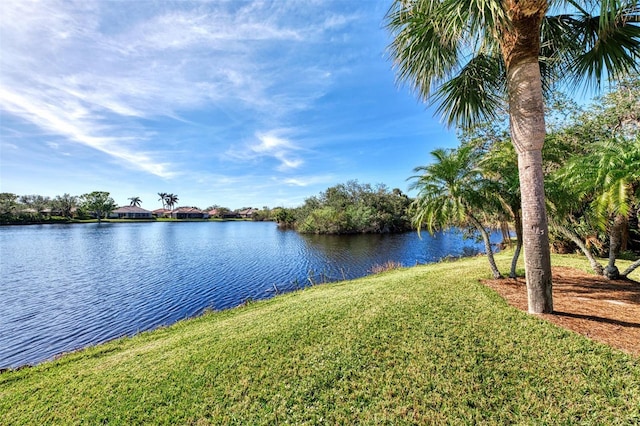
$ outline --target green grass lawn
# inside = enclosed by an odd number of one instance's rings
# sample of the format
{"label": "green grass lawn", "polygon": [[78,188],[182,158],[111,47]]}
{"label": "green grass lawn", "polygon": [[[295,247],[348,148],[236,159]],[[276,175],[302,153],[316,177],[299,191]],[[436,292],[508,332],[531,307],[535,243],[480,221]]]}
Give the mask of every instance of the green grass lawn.
{"label": "green grass lawn", "polygon": [[[560,328],[508,306],[497,294],[477,282],[490,276],[485,257],[458,261],[392,271],[352,281],[318,286],[224,312],[215,312],[165,328],[90,348],[38,366],[0,374],[0,424],[246,424],[495,424],[640,424],[640,360]],[[554,257],[554,264],[586,268],[582,258]],[[508,270],[508,253],[497,256],[502,270]]]}

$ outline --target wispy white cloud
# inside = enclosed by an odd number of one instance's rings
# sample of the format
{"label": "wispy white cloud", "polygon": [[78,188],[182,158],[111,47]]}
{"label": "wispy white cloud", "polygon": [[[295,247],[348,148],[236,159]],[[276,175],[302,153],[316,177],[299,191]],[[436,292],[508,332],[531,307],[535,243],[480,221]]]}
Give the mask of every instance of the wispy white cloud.
{"label": "wispy white cloud", "polygon": [[[149,154],[142,152],[135,152],[123,146],[130,138],[114,136],[95,136],[92,131],[94,123],[90,120],[86,121],[68,116],[64,110],[41,99],[23,94],[16,93],[8,89],[0,87],[0,108],[33,124],[39,128],[64,137],[71,141],[83,144],[128,163],[130,167],[134,167],[158,176],[168,178],[174,175],[169,169],[168,164],[154,161]],[[59,148],[59,143],[46,142],[52,148]]]}
{"label": "wispy white cloud", "polygon": [[[186,111],[209,106],[250,112],[255,127],[262,126],[262,120],[282,122],[293,112],[307,109],[324,94],[333,74],[317,64],[297,62],[293,54],[303,43],[318,42],[323,34],[346,24],[351,18],[334,13],[312,19],[290,19],[290,14],[298,9],[297,5],[286,2],[247,2],[181,3],[175,8],[151,2],[122,3],[50,0],[41,2],[4,2],[0,5],[2,49],[0,71],[4,90],[0,92],[0,106],[3,112],[18,117],[34,126],[102,152],[125,165],[165,178],[173,176],[177,165],[156,159],[161,157],[149,137],[150,129],[141,121],[166,117],[181,120]],[[300,168],[304,163],[293,144],[272,134],[257,134],[259,143],[250,147],[255,156],[273,157],[279,161],[278,171]],[[318,4],[305,12],[311,17],[323,8]]]}
{"label": "wispy white cloud", "polygon": [[287,178],[280,180],[283,184],[291,186],[304,187],[331,183],[335,181],[335,175],[318,175],[316,176],[303,176]]}
{"label": "wispy white cloud", "polygon": [[285,154],[278,153],[275,157],[282,162],[278,167],[277,170],[281,171],[285,171],[293,169],[296,169],[300,167],[304,164],[303,160],[299,158],[294,158],[290,159],[285,157]]}
{"label": "wispy white cloud", "polygon": [[[35,180],[51,174],[54,165],[41,163],[51,153],[57,168],[65,168],[50,191],[75,191],[64,182],[84,181],[83,192],[94,186],[114,191],[122,200],[137,194],[152,200],[156,190],[176,191],[186,204],[229,203],[231,207],[254,203],[295,205],[324,185],[359,176],[355,170],[368,160],[355,154],[365,142],[384,138],[378,122],[360,126],[369,109],[383,105],[368,86],[371,67],[361,59],[380,55],[380,45],[372,45],[385,5],[328,0],[288,1],[193,1],[163,2],[140,0],[127,2],[74,0],[0,1],[0,113],[3,117],[1,142],[6,165],[10,157],[28,163],[23,169],[41,168]],[[2,181],[26,181],[16,168],[2,167]],[[93,162],[82,179],[74,168],[84,160]],[[367,144],[366,153],[374,152],[376,144]],[[121,173],[123,167],[133,173]]]}
{"label": "wispy white cloud", "polygon": [[257,153],[264,153],[281,152],[282,150],[295,149],[295,148],[291,142],[283,138],[276,135],[277,131],[274,131],[266,133],[258,133],[256,136],[260,143],[251,146],[252,150]]}
{"label": "wispy white cloud", "polygon": [[255,139],[247,143],[243,146],[234,146],[227,151],[226,156],[237,161],[254,162],[261,159],[274,159],[278,161],[278,165],[274,168],[278,171],[283,172],[296,169],[302,166],[305,161],[298,153],[303,150],[283,134],[291,131],[288,129],[278,129],[267,132],[259,132],[255,134]]}
{"label": "wispy white cloud", "polygon": [[19,149],[17,145],[10,143],[4,143],[3,141],[2,146],[3,149],[8,149],[17,150]]}

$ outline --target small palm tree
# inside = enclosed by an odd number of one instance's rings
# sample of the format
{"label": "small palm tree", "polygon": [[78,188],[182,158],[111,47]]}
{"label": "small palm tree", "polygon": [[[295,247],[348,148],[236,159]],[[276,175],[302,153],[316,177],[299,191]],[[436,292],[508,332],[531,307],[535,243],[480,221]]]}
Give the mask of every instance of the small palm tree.
{"label": "small palm tree", "polygon": [[551,269],[547,219],[544,194],[544,179],[541,153],[545,136],[544,90],[563,77],[571,79],[577,84],[587,79],[598,82],[608,76],[613,82],[631,70],[637,70],[640,53],[640,9],[636,0],[610,0],[596,1],[562,0],[553,2],[554,9],[570,12],[559,16],[547,16],[551,2],[544,0],[395,0],[387,16],[388,26],[394,37],[390,48],[400,80],[409,82],[421,98],[438,102],[438,110],[449,124],[467,126],[478,120],[495,117],[496,111],[509,109],[511,138],[518,156],[522,203],[526,277],[530,313],[548,313],[553,312]]}
{"label": "small palm tree", "polygon": [[140,207],[142,201],[141,201],[140,197],[135,196],[127,199],[130,200],[130,206]]}
{"label": "small palm tree", "polygon": [[453,227],[473,226],[482,236],[486,252],[494,278],[502,278],[494,259],[488,232],[477,217],[475,212],[481,212],[487,208],[492,197],[486,191],[486,187],[478,169],[473,167],[476,160],[472,147],[464,146],[456,150],[446,150],[440,149],[430,152],[436,162],[426,166],[417,167],[414,171],[421,174],[411,177],[415,180],[411,185],[411,189],[418,189],[418,196],[412,204],[413,222],[419,231],[423,226],[431,233],[438,229]]}
{"label": "small palm tree", "polygon": [[583,200],[577,187],[569,182],[564,174],[566,169],[560,169],[550,174],[545,181],[545,191],[548,201],[549,221],[552,229],[574,243],[583,253],[588,260],[594,273],[598,275],[604,275],[604,270],[590,249],[588,242],[580,236],[592,234],[594,229],[591,225],[591,215],[588,209],[588,201]]}
{"label": "small palm tree", "polygon": [[[604,274],[607,278],[616,279],[621,275],[615,264],[616,259],[621,249],[623,232],[628,225],[628,218],[634,207],[638,208],[640,204],[640,139],[631,140],[619,138],[613,138],[594,145],[592,152],[585,156],[575,157],[567,166],[561,175],[565,180],[565,184],[577,188],[581,193],[583,199],[592,199],[591,206],[600,227],[608,231],[609,239],[609,252],[608,263],[604,270]],[[627,274],[632,271],[625,271],[623,275]]]}
{"label": "small palm tree", "polygon": [[165,202],[168,208],[170,208],[172,211],[175,205],[179,200],[177,195],[170,193],[171,194],[166,194],[165,198]]}
{"label": "small palm tree", "polygon": [[166,198],[168,194],[163,192],[159,192],[158,194],[160,198],[157,200],[162,202],[162,208],[165,209],[166,203]]}
{"label": "small palm tree", "polygon": [[479,164],[483,175],[490,180],[494,189],[494,193],[500,202],[502,209],[508,216],[514,224],[514,228],[516,235],[516,247],[512,259],[509,277],[516,278],[516,271],[517,263],[523,244],[523,235],[521,211],[521,200],[519,186],[518,170],[514,161],[516,154],[509,140],[503,140],[495,143],[493,147],[484,155]]}

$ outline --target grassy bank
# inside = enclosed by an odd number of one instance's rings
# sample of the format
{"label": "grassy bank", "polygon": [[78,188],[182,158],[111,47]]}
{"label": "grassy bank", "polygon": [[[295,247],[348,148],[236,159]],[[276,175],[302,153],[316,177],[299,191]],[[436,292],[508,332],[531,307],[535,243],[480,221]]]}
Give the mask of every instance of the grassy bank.
{"label": "grassy bank", "polygon": [[[531,423],[629,424],[640,421],[640,360],[513,309],[492,291],[477,282],[489,275],[485,258],[474,258],[395,271],[348,282],[319,286],[225,312],[212,313],[162,329],[91,348],[39,366],[0,374],[0,424],[138,424],[318,424]],[[584,268],[586,264],[580,259],[554,256],[554,263]],[[508,255],[497,256],[502,269],[508,269]]]}

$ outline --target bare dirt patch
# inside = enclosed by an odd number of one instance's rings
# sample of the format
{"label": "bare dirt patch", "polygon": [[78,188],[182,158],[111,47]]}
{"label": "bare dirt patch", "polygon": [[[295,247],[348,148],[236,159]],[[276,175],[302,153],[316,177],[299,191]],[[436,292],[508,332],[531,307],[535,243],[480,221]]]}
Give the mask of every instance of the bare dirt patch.
{"label": "bare dirt patch", "polygon": [[[568,329],[636,356],[640,356],[640,283],[634,281],[620,280],[613,281],[572,268],[556,267],[552,269],[553,285],[554,313],[539,316],[561,327]],[[484,284],[498,292],[508,303],[527,312],[527,292],[524,278],[517,279],[485,280]]]}

